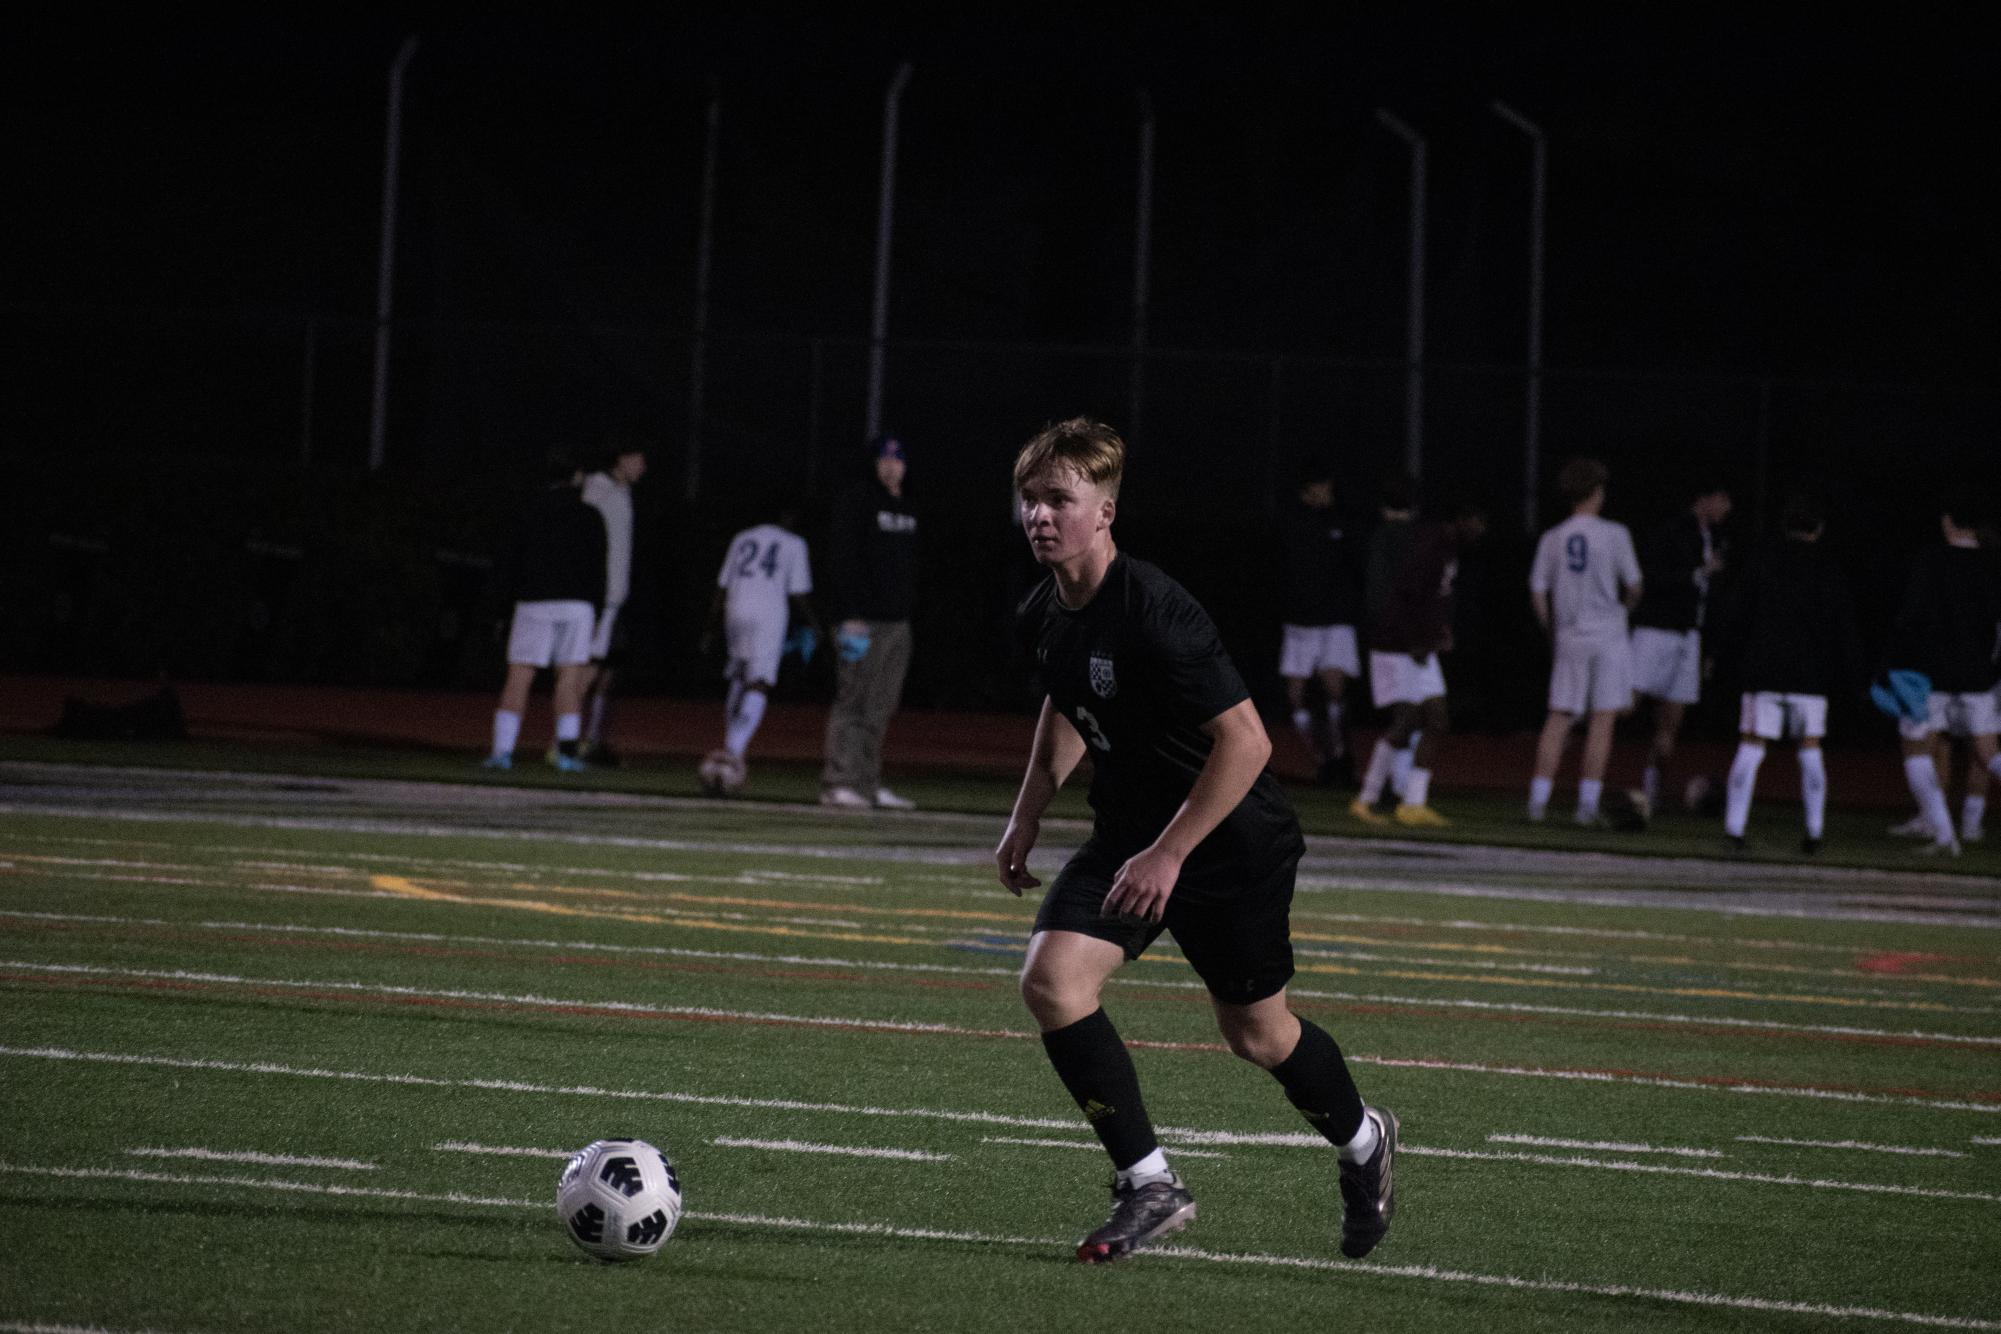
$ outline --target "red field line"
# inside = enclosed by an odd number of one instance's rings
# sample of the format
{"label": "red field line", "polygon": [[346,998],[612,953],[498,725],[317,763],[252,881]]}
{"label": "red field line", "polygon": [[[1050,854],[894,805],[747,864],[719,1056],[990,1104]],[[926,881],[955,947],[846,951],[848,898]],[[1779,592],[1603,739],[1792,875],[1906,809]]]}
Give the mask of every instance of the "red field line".
{"label": "red field line", "polygon": [[[262,999],[303,1000],[347,1006],[396,1005],[422,1008],[633,1020],[674,1021],[806,1029],[822,1032],[899,1036],[1028,1040],[1037,1035],[1023,1031],[961,1028],[915,1029],[890,1021],[825,1024],[806,1019],[774,1016],[648,1012],[586,1003],[420,996],[370,995],[245,983],[165,979],[64,978],[40,974],[0,973],[0,983],[20,984],[29,989],[92,990],[102,992],[170,992],[195,995],[225,993]],[[1848,1084],[1802,1084],[1744,1076],[1687,1074],[1634,1068],[1533,1066],[1522,1069],[1540,1074],[1672,1081],[1722,1088],[1737,1087],[1808,1093],[1860,1094],[1917,1099],[1961,1099],[2001,1105],[2001,1090],[1946,1091],[1913,1086],[1883,1086]],[[1226,1053],[1229,1048],[1217,1042],[1176,1042],[1128,1038],[1125,1043],[1134,1049]],[[1426,1069],[1428,1059],[1367,1057],[1368,1063]]]}

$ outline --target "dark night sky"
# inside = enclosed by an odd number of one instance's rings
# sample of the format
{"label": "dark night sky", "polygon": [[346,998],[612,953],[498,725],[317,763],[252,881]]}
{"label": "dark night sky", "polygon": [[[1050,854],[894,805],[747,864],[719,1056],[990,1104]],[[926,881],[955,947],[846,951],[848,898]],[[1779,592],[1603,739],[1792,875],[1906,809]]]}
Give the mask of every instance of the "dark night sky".
{"label": "dark night sky", "polygon": [[1550,363],[1981,383],[1996,356],[1992,52],[1958,16],[1689,18],[1677,6],[1608,7],[1569,17],[1371,7],[1055,18],[812,17],[689,7],[623,25],[538,21],[29,25],[7,62],[11,301],[367,316],[373,300],[384,74],[401,31],[424,34],[410,77],[401,309],[442,320],[688,322],[703,91],[713,77],[725,109],[714,314],[718,329],[854,336],[866,332],[881,91],[898,57],[918,66],[907,97],[894,330],[905,335],[1112,343],[1128,338],[1136,89],[1150,89],[1160,116],[1153,338],[1160,345],[1397,357],[1402,339],[1404,152],[1371,119],[1385,105],[1432,136],[1431,355],[1440,361],[1519,362],[1522,349],[1527,146],[1485,109],[1501,96],[1551,133],[1548,352]]}

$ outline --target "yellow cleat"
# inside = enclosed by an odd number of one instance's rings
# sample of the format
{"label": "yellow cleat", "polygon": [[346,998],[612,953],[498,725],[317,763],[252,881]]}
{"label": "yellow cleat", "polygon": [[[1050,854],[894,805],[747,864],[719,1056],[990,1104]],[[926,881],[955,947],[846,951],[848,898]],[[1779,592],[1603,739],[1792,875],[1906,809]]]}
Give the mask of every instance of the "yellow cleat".
{"label": "yellow cleat", "polygon": [[1451,821],[1427,805],[1414,805],[1407,803],[1400,803],[1395,810],[1394,817],[1397,822],[1408,827],[1444,828],[1451,826]]}
{"label": "yellow cleat", "polygon": [[1358,819],[1368,824],[1375,825],[1381,825],[1386,823],[1385,817],[1375,811],[1369,803],[1358,797],[1349,804],[1349,812]]}

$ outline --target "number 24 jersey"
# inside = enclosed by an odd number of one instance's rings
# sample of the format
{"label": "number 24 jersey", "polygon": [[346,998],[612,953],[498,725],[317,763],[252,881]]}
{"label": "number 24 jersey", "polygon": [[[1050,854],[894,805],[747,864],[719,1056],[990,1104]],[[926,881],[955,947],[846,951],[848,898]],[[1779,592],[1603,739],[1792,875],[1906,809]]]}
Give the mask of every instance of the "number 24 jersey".
{"label": "number 24 jersey", "polygon": [[[1083,739],[1094,767],[1089,799],[1097,820],[1094,837],[1127,856],[1151,844],[1185,801],[1213,747],[1203,725],[1250,697],[1206,612],[1180,585],[1150,563],[1119,555],[1089,604],[1073,611],[1059,601],[1053,576],[1031,591],[1016,613],[1019,639],[1037,663],[1042,691]],[[1269,771],[1263,771],[1243,800],[1193,852],[1183,867],[1183,885],[1199,892],[1202,880],[1219,878],[1218,890],[1299,853],[1304,848],[1296,816]]]}

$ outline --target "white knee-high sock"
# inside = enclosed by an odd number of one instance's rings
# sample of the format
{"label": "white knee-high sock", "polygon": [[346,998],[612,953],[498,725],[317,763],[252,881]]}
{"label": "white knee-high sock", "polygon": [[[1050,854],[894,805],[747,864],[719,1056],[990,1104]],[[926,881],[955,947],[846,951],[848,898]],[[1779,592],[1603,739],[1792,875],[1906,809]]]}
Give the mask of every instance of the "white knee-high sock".
{"label": "white knee-high sock", "polygon": [[767,701],[766,693],[761,690],[750,690],[744,692],[728,722],[725,740],[726,748],[737,758],[742,758],[764,715]]}
{"label": "white knee-high sock", "polygon": [[1392,749],[1386,739],[1379,739],[1375,744],[1358,793],[1358,800],[1372,806],[1380,799],[1391,770],[1395,756],[1400,753]]}
{"label": "white knee-high sock", "polygon": [[1422,732],[1418,731],[1413,733],[1405,748],[1394,753],[1390,775],[1390,790],[1401,798],[1404,794],[1408,777],[1414,763],[1415,754]]}
{"label": "white knee-high sock", "polygon": [[1951,816],[1932,757],[1928,754],[1905,757],[1904,766],[1908,784],[1932,831],[1935,842],[1943,844],[1954,842]]}
{"label": "white knee-high sock", "polygon": [[1824,752],[1819,747],[1809,748],[1802,747],[1798,753],[1807,837],[1818,839],[1823,837],[1827,794],[1827,783]]}
{"label": "white knee-high sock", "polygon": [[1741,837],[1746,827],[1758,770],[1765,755],[1765,745],[1741,740],[1727,779],[1726,833],[1733,837]]}
{"label": "white knee-high sock", "polygon": [[493,721],[491,754],[497,758],[511,755],[517,743],[522,721],[522,713],[510,710],[496,710]]}

